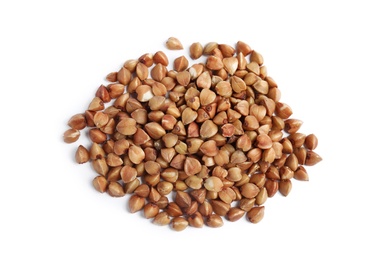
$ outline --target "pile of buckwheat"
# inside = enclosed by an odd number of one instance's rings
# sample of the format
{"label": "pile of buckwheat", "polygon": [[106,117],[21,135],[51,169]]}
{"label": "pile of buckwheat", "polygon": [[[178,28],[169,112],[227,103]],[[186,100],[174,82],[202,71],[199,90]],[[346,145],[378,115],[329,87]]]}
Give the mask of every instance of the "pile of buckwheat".
{"label": "pile of buckwheat", "polygon": [[[291,179],[307,181],[308,175],[304,166],[312,166],[323,159],[313,151],[317,146],[318,140],[314,134],[307,135],[298,132],[302,124],[301,120],[290,118],[292,111],[288,105],[280,101],[281,93],[275,81],[267,74],[262,55],[241,41],[237,41],[235,48],[229,45],[211,42],[203,46],[199,43],[194,43],[190,46],[189,55],[194,61],[206,55],[206,62],[191,65],[185,56],[177,57],[173,62],[173,70],[168,70],[169,60],[164,52],[147,53],[136,59],[126,61],[120,71],[109,73],[106,78],[111,84],[100,86],[86,111],[72,116],[67,124],[71,127],[64,134],[64,142],[69,143],[77,141],[81,130],[87,127],[91,145],[78,147],[75,157],[78,163],[91,162],[94,170],[99,174],[93,179],[93,185],[98,192],[105,192],[114,197],[121,197],[131,193],[128,206],[131,213],[142,211],[144,217],[159,225],[171,225],[173,230],[180,231],[189,226],[201,228],[204,224],[211,227],[223,226],[223,217],[230,221],[236,221],[245,215],[250,222],[257,223],[264,217],[264,202],[278,192],[287,197],[292,187]],[[166,47],[171,50],[182,50],[182,45],[178,39],[171,37],[166,41]]]}

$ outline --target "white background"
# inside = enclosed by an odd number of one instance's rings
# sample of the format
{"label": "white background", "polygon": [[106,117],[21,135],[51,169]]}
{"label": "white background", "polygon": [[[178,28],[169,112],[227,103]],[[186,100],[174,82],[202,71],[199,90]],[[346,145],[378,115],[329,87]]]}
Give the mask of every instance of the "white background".
{"label": "white background", "polygon": [[[144,259],[317,259],[389,259],[388,243],[389,239],[389,140],[388,133],[389,107],[388,96],[390,64],[389,15],[386,1],[167,1],[1,1],[0,6],[1,136],[0,241],[0,259],[127,259],[137,255]],[[117,199],[96,192],[90,183],[95,175],[89,165],[77,165],[73,159],[77,144],[88,144],[85,131],[78,143],[66,145],[61,139],[69,117],[85,110],[99,85],[107,83],[103,79],[109,72],[118,70],[125,60],[138,57],[144,53],[165,50],[164,43],[169,36],[178,37],[186,48],[196,40],[203,44],[212,41],[234,45],[240,39],[263,54],[269,74],[277,81],[282,92],[282,101],[293,107],[293,117],[304,121],[301,132],[317,134],[319,141],[317,152],[324,158],[320,164],[309,168],[310,182],[293,181],[293,189],[287,198],[278,195],[267,201],[264,219],[257,226],[244,220],[234,223],[226,222],[223,228],[188,228],[182,232],[175,232],[166,227],[154,226],[138,214],[130,214],[127,209],[128,196]],[[187,53],[188,49],[181,52],[167,52],[172,58]]]}

